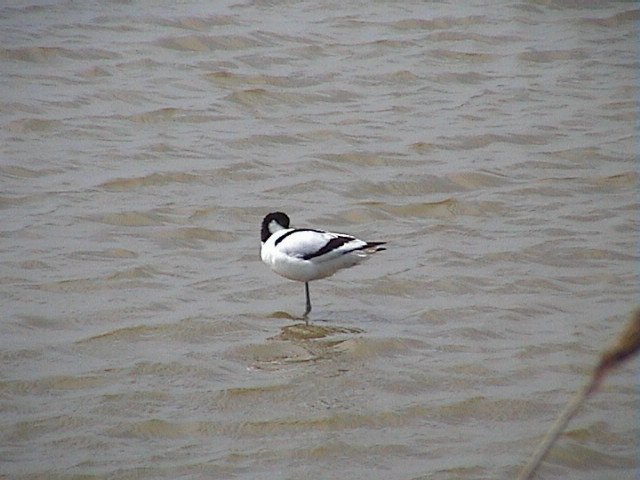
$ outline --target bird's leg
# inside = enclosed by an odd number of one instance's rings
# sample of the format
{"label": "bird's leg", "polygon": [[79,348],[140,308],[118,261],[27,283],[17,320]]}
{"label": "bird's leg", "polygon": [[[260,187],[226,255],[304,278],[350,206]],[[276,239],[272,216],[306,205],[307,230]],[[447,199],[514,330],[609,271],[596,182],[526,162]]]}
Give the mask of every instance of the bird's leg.
{"label": "bird's leg", "polygon": [[309,286],[308,282],[305,282],[306,303],[306,309],[303,316],[307,322],[308,324],[308,320],[307,317],[310,312],[312,308],[310,298],[309,290]]}

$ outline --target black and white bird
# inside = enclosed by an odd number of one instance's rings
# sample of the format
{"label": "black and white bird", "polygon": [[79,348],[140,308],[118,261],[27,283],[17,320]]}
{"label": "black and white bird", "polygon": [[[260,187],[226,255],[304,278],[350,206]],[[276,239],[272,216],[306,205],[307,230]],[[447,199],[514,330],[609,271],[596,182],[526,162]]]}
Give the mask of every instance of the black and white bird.
{"label": "black and white bird", "polygon": [[361,262],[377,251],[386,250],[381,246],[387,242],[366,242],[349,235],[306,228],[290,228],[290,219],[284,212],[274,212],[265,216],[262,222],[261,233],[261,258],[274,272],[286,278],[305,283],[306,302],[305,319],[311,310],[311,304],[308,285],[310,281],[327,277],[342,269],[351,267]]}

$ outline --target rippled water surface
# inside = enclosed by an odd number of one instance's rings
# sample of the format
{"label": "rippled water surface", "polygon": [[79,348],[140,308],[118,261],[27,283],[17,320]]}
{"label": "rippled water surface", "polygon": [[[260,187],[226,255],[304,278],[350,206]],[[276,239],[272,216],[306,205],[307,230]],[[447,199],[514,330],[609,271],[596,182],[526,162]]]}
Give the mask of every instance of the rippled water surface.
{"label": "rippled water surface", "polygon": [[[636,113],[638,5],[634,2],[397,2],[265,1],[191,2],[34,0],[0,7],[0,294],[3,312],[0,324],[0,474],[1,478],[220,479],[512,479],[573,393],[584,383],[599,355],[621,328],[637,297]],[[631,362],[610,377],[569,426],[539,473],[545,479],[635,479],[638,466],[638,362]],[[259,261],[259,224],[266,212],[284,209],[295,224],[351,233],[371,241],[387,241],[389,248],[363,265],[310,285],[314,306],[309,327],[298,319],[304,308],[304,286],[277,276]]]}

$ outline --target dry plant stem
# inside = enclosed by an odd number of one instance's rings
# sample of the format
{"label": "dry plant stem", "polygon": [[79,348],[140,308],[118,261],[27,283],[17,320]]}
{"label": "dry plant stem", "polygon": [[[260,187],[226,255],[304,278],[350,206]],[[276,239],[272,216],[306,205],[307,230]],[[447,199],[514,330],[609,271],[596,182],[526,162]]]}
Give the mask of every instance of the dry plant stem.
{"label": "dry plant stem", "polygon": [[640,309],[636,309],[633,313],[630,321],[614,345],[603,353],[597,366],[594,371],[590,380],[583,388],[576,393],[541,442],[527,464],[522,470],[517,478],[519,480],[528,480],[532,479],[537,469],[542,463],[547,454],[570,420],[575,414],[586,399],[591,393],[595,392],[605,375],[613,368],[630,358],[640,350]]}
{"label": "dry plant stem", "polygon": [[562,433],[568,423],[578,410],[587,397],[595,388],[594,384],[596,379],[594,378],[590,382],[574,395],[554,424],[549,430],[541,442],[525,467],[518,476],[518,480],[530,480],[533,476],[556,440]]}

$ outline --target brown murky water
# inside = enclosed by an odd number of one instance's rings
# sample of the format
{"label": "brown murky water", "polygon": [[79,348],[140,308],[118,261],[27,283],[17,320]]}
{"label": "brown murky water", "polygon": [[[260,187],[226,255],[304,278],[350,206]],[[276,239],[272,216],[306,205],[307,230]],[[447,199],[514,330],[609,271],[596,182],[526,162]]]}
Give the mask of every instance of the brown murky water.
{"label": "brown murky water", "polygon": [[[71,2],[53,1],[0,7],[0,137],[0,295],[2,299],[0,370],[0,474],[3,478],[218,479],[512,479],[568,399],[583,384],[600,351],[614,338],[638,296],[636,130],[638,6],[631,2],[501,2],[472,4],[407,2]],[[612,375],[571,424],[539,473],[545,479],[636,478],[638,428],[637,361]],[[295,224],[331,229],[389,243],[389,249],[363,265],[310,285],[315,307],[308,328],[295,318],[304,311],[304,286],[275,276],[259,259],[259,222],[267,212],[286,210]]]}

